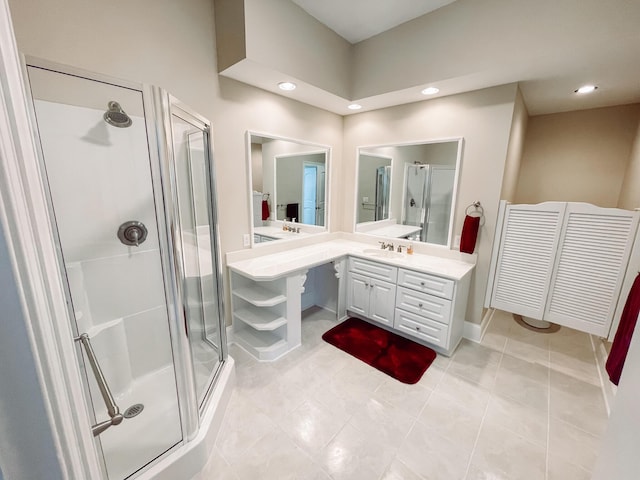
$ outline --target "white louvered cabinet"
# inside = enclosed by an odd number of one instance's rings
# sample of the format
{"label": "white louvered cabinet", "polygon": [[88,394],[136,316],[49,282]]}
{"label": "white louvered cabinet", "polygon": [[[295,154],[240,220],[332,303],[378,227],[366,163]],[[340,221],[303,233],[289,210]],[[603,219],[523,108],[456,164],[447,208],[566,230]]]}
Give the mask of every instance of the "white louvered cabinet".
{"label": "white louvered cabinet", "polygon": [[500,208],[499,226],[493,251],[486,304],[491,307],[566,326],[601,336],[607,336],[614,316],[638,224],[638,212],[616,209],[602,208],[583,203],[549,202],[536,205],[509,205],[502,201]]}
{"label": "white louvered cabinet", "polygon": [[534,318],[542,318],[548,294],[566,203],[550,202],[537,205],[507,205],[505,212],[500,242],[500,253],[498,257],[491,303],[492,307]]}

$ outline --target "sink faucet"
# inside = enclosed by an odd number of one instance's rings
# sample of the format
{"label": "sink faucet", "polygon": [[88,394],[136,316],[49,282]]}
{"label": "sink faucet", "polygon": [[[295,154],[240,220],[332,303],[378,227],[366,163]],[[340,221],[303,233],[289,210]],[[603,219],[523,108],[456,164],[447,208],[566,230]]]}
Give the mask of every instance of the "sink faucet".
{"label": "sink faucet", "polygon": [[397,248],[397,252],[402,253],[402,248],[404,247],[400,244],[398,244]]}
{"label": "sink faucet", "polygon": [[394,246],[393,243],[389,243],[387,246],[389,251],[393,251],[394,250]]}
{"label": "sink faucet", "polygon": [[387,244],[385,242],[381,241],[377,242],[381,244],[381,247],[380,248],[384,250],[385,249],[387,248]]}

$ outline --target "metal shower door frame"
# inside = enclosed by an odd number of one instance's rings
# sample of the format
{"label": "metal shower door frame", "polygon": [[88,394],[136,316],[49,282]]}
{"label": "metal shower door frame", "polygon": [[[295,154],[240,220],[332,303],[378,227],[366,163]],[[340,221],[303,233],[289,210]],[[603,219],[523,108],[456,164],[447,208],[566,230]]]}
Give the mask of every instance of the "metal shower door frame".
{"label": "metal shower door frame", "polygon": [[[165,209],[169,218],[170,234],[174,240],[176,285],[180,290],[181,308],[183,315],[187,305],[181,279],[185,277],[184,273],[180,218],[178,199],[177,170],[174,160],[175,156],[173,139],[174,135],[171,118],[174,115],[184,121],[198,127],[207,137],[207,186],[212,204],[208,210],[210,230],[209,231],[211,254],[215,260],[212,271],[215,275],[216,291],[218,299],[218,313],[220,341],[219,363],[200,406],[194,412],[192,406],[189,406],[189,421],[196,424],[191,436],[186,437],[188,441],[195,436],[200,415],[206,408],[207,404],[228,354],[226,334],[223,277],[217,204],[215,164],[211,122],[201,115],[164,90],[157,87],[150,87],[152,95],[162,104],[162,115],[155,118],[161,118],[164,139],[163,146],[167,153],[161,163],[162,177],[168,181],[163,182],[164,196],[173,200],[170,208]],[[185,330],[183,338],[184,348],[190,363],[190,372],[183,372],[190,378],[188,387],[197,407],[199,402],[195,381],[190,345],[186,329],[186,318],[181,322]]]}

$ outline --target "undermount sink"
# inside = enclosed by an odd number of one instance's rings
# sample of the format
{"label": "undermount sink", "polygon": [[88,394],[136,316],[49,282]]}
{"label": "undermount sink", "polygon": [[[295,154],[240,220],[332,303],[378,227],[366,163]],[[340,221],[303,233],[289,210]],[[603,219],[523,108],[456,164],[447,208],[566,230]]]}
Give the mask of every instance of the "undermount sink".
{"label": "undermount sink", "polygon": [[404,254],[399,252],[382,249],[364,249],[362,253],[366,255],[385,258],[399,258],[404,256]]}

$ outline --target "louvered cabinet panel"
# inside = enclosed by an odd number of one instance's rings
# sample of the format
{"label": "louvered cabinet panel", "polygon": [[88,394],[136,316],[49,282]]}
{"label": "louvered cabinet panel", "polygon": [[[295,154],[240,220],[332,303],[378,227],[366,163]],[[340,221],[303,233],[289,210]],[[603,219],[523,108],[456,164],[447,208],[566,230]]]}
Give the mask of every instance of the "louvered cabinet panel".
{"label": "louvered cabinet panel", "polygon": [[566,212],[557,261],[551,281],[550,295],[545,314],[546,320],[601,336],[606,336],[610,328],[635,235],[637,224],[637,214],[626,210],[600,208],[584,204],[569,204]]}
{"label": "louvered cabinet panel", "polygon": [[507,205],[491,299],[492,307],[538,319],[542,319],[545,309],[554,262],[566,204],[558,202],[550,202],[536,205]]}

